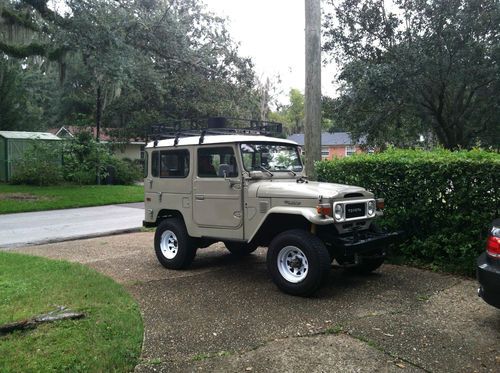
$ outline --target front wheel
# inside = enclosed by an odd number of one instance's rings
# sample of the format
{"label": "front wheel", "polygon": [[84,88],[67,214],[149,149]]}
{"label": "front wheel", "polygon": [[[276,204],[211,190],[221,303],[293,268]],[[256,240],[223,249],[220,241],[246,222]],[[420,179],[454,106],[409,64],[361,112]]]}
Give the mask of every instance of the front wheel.
{"label": "front wheel", "polygon": [[322,241],[316,236],[304,230],[297,229],[283,232],[274,239],[269,246],[267,256],[267,266],[273,280],[280,289],[288,294],[302,296],[307,296],[311,295],[319,289],[327,277],[330,269],[330,260],[328,251]]}
{"label": "front wheel", "polygon": [[165,267],[169,269],[182,269],[188,267],[194,259],[196,252],[196,248],[191,237],[189,237],[182,219],[172,218],[168,218],[161,223],[156,230],[154,244],[155,242],[155,253],[160,263]]}

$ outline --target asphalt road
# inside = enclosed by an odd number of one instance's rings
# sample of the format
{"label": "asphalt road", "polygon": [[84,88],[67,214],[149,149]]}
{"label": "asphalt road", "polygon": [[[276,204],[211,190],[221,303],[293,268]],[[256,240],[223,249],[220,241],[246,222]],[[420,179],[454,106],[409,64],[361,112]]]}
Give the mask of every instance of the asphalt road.
{"label": "asphalt road", "polygon": [[205,371],[230,372],[457,372],[500,372],[500,311],[484,303],[476,294],[477,285],[474,280],[401,266],[385,265],[375,273],[366,277],[350,275],[341,269],[333,269],[326,286],[313,298],[292,297],[280,292],[271,281],[265,266],[265,249],[260,248],[247,259],[234,259],[220,243],[199,251],[191,269],[183,271],[166,270],[158,264],[153,251],[153,232],[143,232],[15,249],[20,252],[83,263],[113,278],[124,285],[139,302],[145,325],[145,336],[141,361],[135,372],[182,372]]}
{"label": "asphalt road", "polygon": [[11,214],[0,215],[0,249],[36,244],[69,240],[85,237],[92,237],[136,230],[142,227],[142,222],[144,218],[144,203],[132,203],[131,204],[113,205],[94,207]]}

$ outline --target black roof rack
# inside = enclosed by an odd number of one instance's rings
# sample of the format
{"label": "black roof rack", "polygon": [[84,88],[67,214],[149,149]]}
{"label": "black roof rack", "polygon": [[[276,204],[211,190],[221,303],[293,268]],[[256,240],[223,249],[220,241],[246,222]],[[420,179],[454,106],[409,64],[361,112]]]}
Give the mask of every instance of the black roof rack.
{"label": "black roof rack", "polygon": [[[261,135],[275,136],[282,133],[282,124],[277,122],[269,121],[252,120],[236,118],[218,117],[211,117],[213,118],[199,119],[173,120],[169,123],[160,123],[152,125],[148,138],[154,140],[155,147],[158,141],[164,139],[174,139],[174,147],[178,144],[179,138],[184,137],[199,136],[199,144],[203,143],[206,135],[219,135],[238,134]],[[190,128],[182,128],[188,124]],[[228,124],[238,125],[240,126],[228,126]]]}

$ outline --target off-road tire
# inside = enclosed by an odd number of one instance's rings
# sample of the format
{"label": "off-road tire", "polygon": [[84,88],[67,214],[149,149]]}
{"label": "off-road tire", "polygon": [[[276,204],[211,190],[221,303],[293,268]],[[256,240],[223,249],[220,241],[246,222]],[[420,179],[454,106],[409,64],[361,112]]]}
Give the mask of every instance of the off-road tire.
{"label": "off-road tire", "polygon": [[183,221],[177,218],[168,218],[160,223],[156,230],[154,240],[155,252],[159,261],[165,268],[172,269],[183,269],[188,267],[192,262],[196,254],[196,248],[193,240],[188,234]]}
{"label": "off-road tire", "polygon": [[253,243],[237,242],[231,241],[227,241],[223,243],[229,251],[235,256],[241,257],[249,255],[255,251],[258,247],[258,245]]}
{"label": "off-road tire", "polygon": [[[267,256],[267,266],[273,280],[278,287],[286,293],[299,296],[309,296],[316,292],[323,284],[328,276],[331,267],[329,254],[323,242],[316,236],[304,230],[298,229],[293,229],[282,233],[273,239],[268,249]],[[297,257],[300,263],[291,264]],[[301,271],[304,266],[304,271],[295,273],[293,271]],[[293,264],[300,268],[292,268]]]}

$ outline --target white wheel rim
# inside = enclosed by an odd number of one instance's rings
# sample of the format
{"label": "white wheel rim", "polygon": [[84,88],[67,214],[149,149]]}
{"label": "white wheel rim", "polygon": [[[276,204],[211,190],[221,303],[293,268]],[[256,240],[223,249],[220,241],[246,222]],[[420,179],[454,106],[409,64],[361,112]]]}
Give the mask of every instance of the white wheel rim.
{"label": "white wheel rim", "polygon": [[280,250],[277,259],[277,263],[278,269],[282,277],[287,281],[293,283],[298,283],[304,280],[308,273],[308,261],[306,255],[298,248],[294,246],[286,246]]}
{"label": "white wheel rim", "polygon": [[167,230],[163,232],[161,237],[160,248],[163,255],[166,259],[172,259],[177,255],[178,251],[178,241],[176,236],[172,231],[168,230]]}

